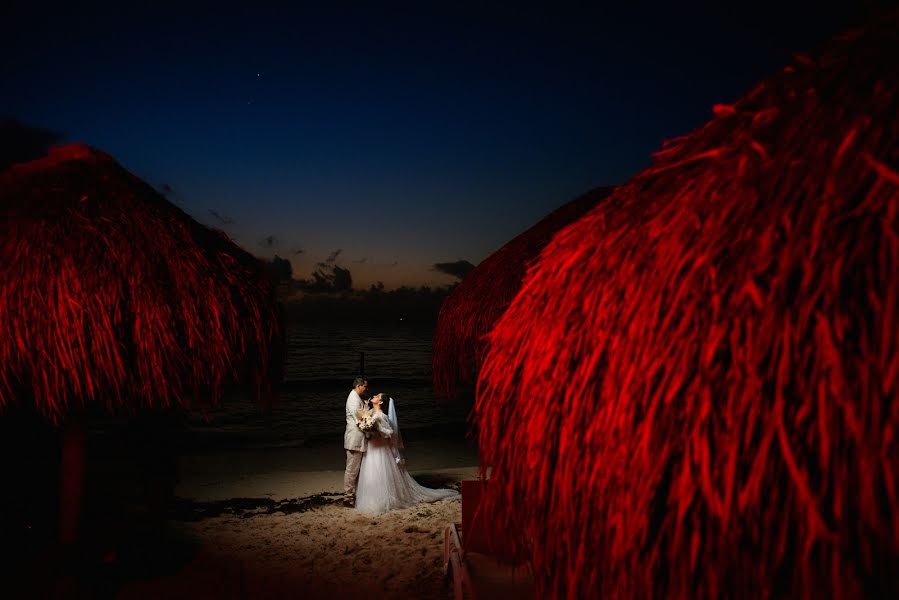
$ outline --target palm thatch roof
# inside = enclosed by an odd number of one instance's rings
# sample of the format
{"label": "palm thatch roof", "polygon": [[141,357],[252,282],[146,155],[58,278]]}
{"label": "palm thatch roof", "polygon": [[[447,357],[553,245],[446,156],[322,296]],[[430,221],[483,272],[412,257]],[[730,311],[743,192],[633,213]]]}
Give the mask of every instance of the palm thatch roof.
{"label": "palm thatch roof", "polygon": [[199,224],[105,154],[81,145],[58,146],[45,158],[14,166],[0,175],[0,345],[0,410],[16,402],[33,401],[42,412],[55,419],[74,407],[101,402],[112,412],[125,407],[209,404],[217,401],[225,384],[239,381],[250,385],[259,400],[269,398],[281,364],[272,353],[281,335],[272,280],[264,273],[261,262],[235,245],[222,233]]}
{"label": "palm thatch roof", "polygon": [[664,147],[649,167],[549,242],[532,264],[519,292],[488,337],[488,349],[478,382],[475,416],[482,459],[493,468],[484,502],[500,541],[531,560],[541,596],[577,598],[899,597],[899,227],[899,29],[896,15],[835,39],[816,56],[804,56],[730,106],[716,106],[714,118],[698,130]]}
{"label": "palm thatch roof", "polygon": [[556,232],[580,217],[608,195],[612,188],[602,187],[593,189],[558,208],[529,229],[514,238],[484,260],[455,288],[442,305],[433,339],[433,385],[440,394],[454,396],[460,386],[474,382],[484,354],[484,336],[493,326],[518,291],[530,261],[537,255]]}

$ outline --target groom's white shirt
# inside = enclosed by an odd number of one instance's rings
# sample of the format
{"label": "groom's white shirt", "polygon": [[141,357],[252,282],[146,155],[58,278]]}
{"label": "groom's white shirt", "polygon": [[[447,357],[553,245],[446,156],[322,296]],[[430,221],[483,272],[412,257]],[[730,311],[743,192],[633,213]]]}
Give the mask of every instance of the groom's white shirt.
{"label": "groom's white shirt", "polygon": [[362,399],[356,391],[352,390],[349,394],[346,403],[346,426],[344,440],[344,447],[348,450],[365,451],[367,446],[367,441],[364,434],[356,425],[355,411],[365,407]]}

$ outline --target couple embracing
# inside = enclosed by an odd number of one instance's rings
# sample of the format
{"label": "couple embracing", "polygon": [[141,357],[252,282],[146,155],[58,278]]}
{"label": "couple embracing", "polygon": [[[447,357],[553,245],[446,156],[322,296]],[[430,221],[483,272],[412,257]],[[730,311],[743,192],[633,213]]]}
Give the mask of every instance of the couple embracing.
{"label": "couple embracing", "polygon": [[[378,514],[424,502],[431,502],[459,497],[458,492],[448,489],[431,489],[419,485],[407,472],[400,451],[403,447],[394,401],[387,394],[381,393],[371,396],[370,405],[363,399],[368,391],[368,380],[359,376],[354,381],[346,403],[346,425],[344,439],[344,447],[346,451],[346,467],[344,481],[344,504],[366,513]],[[368,409],[370,413],[360,417]]]}

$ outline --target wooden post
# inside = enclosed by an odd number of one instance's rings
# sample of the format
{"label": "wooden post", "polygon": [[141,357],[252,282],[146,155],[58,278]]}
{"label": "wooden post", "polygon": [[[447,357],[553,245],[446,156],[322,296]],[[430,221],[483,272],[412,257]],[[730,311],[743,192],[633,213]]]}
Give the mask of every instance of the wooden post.
{"label": "wooden post", "polygon": [[71,417],[63,426],[63,440],[60,470],[59,527],[59,540],[62,545],[72,545],[77,538],[83,491],[86,427],[81,417]]}

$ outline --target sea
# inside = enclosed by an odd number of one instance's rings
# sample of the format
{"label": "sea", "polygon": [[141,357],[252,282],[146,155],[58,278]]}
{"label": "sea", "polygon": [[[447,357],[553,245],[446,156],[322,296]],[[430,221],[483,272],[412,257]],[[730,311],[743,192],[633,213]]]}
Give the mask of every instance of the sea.
{"label": "sea", "polygon": [[473,400],[466,396],[450,400],[436,395],[432,385],[432,348],[433,326],[395,322],[369,324],[309,321],[288,323],[284,377],[278,402],[270,411],[261,409],[245,397],[227,397],[215,408],[191,414],[188,421],[188,439],[195,448],[316,446],[330,444],[342,439],[345,423],[345,403],[355,377],[363,373],[369,381],[369,393],[385,392],[394,399],[402,433],[408,439],[427,436],[460,437],[467,435],[467,420]]}

